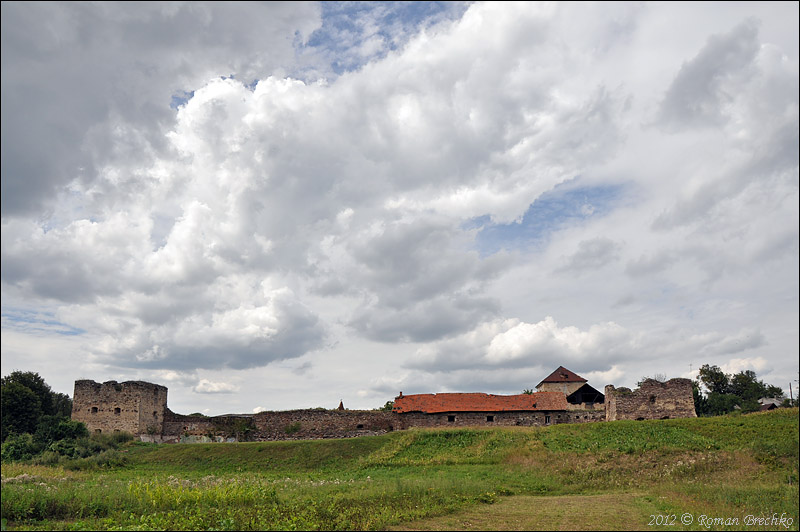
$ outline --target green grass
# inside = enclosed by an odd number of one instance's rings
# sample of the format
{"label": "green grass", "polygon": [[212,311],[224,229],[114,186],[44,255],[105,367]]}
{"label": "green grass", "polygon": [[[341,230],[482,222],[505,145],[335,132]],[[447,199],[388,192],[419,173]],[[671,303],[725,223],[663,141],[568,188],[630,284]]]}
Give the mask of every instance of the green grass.
{"label": "green grass", "polygon": [[[393,527],[437,530],[454,529],[551,529],[553,524],[570,529],[643,529],[654,512],[678,515],[767,515],[784,513],[793,518],[792,530],[798,530],[798,409],[782,409],[771,412],[713,418],[561,425],[543,428],[480,428],[409,430],[380,436],[337,440],[171,445],[131,444],[121,450],[127,464],[80,471],[18,463],[2,464],[2,515],[4,527],[23,530],[375,530]],[[674,528],[707,530],[696,524]]]}

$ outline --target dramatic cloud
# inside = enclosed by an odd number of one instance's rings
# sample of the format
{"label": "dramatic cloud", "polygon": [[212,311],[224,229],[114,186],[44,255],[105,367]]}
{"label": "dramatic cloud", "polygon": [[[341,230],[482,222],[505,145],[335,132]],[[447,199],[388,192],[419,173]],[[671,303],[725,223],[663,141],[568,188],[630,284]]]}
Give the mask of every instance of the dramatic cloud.
{"label": "dramatic cloud", "polygon": [[766,381],[785,387],[798,369],[798,75],[797,6],[792,4],[607,4],[473,3],[59,4],[5,3],[2,8],[2,233],[3,367],[38,371],[66,392],[76,378],[153,380],[169,386],[171,408],[215,413],[319,406],[378,407],[398,392],[477,391],[511,394],[531,388],[560,364],[602,385],[630,385],[645,375],[689,376],[703,363],[755,368]]}

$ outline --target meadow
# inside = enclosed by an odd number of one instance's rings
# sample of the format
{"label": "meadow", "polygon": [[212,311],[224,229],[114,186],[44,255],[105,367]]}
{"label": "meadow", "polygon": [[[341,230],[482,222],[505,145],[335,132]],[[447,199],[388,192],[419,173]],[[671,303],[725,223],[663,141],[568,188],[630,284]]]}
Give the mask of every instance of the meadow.
{"label": "meadow", "polygon": [[16,463],[2,464],[2,520],[4,529],[35,530],[542,530],[554,529],[617,530],[663,529],[700,530],[798,530],[798,408],[708,418],[580,424],[533,428],[416,429],[378,436],[337,440],[169,445],[131,443],[106,460],[79,460],[53,466]]}

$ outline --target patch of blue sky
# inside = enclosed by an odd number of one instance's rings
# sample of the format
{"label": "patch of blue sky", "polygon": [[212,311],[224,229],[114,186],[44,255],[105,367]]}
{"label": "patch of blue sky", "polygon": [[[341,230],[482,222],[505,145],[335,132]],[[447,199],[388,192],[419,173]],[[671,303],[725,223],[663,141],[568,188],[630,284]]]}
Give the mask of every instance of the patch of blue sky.
{"label": "patch of blue sky", "polygon": [[306,46],[323,50],[329,55],[332,70],[338,75],[357,70],[369,61],[383,57],[388,53],[401,47],[412,36],[424,28],[442,21],[460,18],[469,5],[469,2],[432,2],[410,1],[382,2],[329,2],[321,2],[322,16],[322,26],[311,34]]}
{"label": "patch of blue sky", "polygon": [[171,96],[170,109],[177,110],[181,106],[186,104],[194,95],[194,91],[179,91]]}
{"label": "patch of blue sky", "polygon": [[515,250],[528,251],[546,245],[552,233],[570,226],[580,224],[591,218],[601,217],[612,211],[618,204],[624,190],[624,184],[582,186],[574,180],[567,183],[562,184],[543,194],[529,206],[521,221],[517,223],[503,224],[492,223],[489,216],[482,216],[471,220],[464,225],[465,229],[478,229],[475,244],[482,256],[488,256],[504,249],[510,251]]}
{"label": "patch of blue sky", "polygon": [[53,313],[41,311],[16,308],[6,308],[2,310],[2,328],[30,334],[40,335],[53,334],[64,336],[76,336],[86,333],[85,330],[71,326],[57,320]]}

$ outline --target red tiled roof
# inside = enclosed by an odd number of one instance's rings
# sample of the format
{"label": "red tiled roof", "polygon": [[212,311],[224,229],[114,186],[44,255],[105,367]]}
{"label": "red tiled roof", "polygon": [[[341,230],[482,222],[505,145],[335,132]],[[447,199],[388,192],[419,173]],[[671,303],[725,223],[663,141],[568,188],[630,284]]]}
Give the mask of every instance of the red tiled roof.
{"label": "red tiled roof", "polygon": [[538,384],[537,387],[543,383],[556,383],[579,382],[587,382],[587,380],[560,365],[556,370]]}
{"label": "red tiled roof", "polygon": [[481,393],[452,393],[401,395],[395,398],[393,411],[397,413],[416,412],[431,413],[454,412],[490,412],[515,411],[566,410],[567,404],[565,394],[558,392],[538,392],[531,394],[523,394],[506,396]]}

